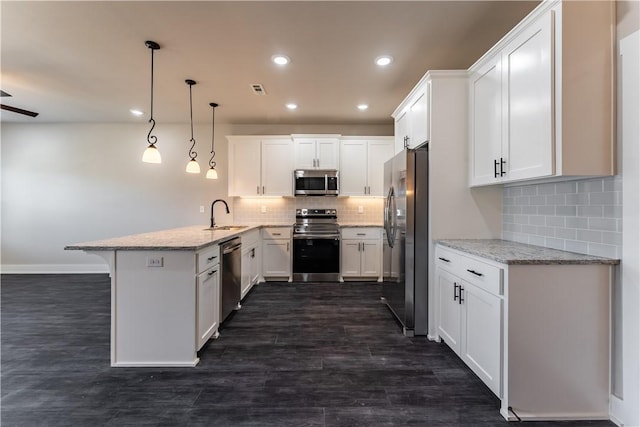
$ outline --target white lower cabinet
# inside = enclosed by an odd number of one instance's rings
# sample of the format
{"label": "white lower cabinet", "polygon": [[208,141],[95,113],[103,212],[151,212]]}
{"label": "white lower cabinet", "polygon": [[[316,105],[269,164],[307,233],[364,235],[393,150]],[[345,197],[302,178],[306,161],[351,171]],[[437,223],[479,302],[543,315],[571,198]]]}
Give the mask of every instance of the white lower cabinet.
{"label": "white lower cabinet", "polygon": [[260,271],[260,234],[259,230],[254,230],[241,235],[242,243],[241,274],[241,298],[244,298],[253,286],[258,283]]}
{"label": "white lower cabinet", "polygon": [[381,263],[382,254],[381,229],[373,227],[369,228],[355,228],[343,228],[341,233],[342,237],[341,244],[341,276],[344,278],[372,278],[379,279],[382,272],[382,261]]}
{"label": "white lower cabinet", "polygon": [[262,274],[265,279],[272,278],[286,279],[290,281],[291,271],[291,227],[268,227],[263,229],[262,258]]}
{"label": "white lower cabinet", "polygon": [[498,293],[502,287],[500,283],[487,286],[480,280],[479,286],[472,284],[470,280],[465,280],[470,275],[477,277],[501,280],[501,273],[493,266],[481,266],[474,260],[467,259],[463,256],[438,248],[436,255],[436,281],[438,288],[438,307],[439,311],[438,334],[451,348],[497,396],[501,398],[501,360],[502,296]]}
{"label": "white lower cabinet", "polygon": [[201,263],[200,269],[206,265],[206,269],[197,275],[197,293],[196,297],[197,303],[197,349],[199,350],[212,336],[217,335],[218,328],[220,320],[220,276],[219,253],[219,247],[216,245],[215,247],[202,252],[198,258],[205,260],[210,259],[214,262],[207,264]]}
{"label": "white lower cabinet", "polygon": [[501,414],[507,419],[535,420],[604,419],[608,418],[610,382],[610,306],[612,267],[604,263],[538,261],[506,264],[438,245],[435,256],[435,277],[437,285],[438,335],[501,400]]}

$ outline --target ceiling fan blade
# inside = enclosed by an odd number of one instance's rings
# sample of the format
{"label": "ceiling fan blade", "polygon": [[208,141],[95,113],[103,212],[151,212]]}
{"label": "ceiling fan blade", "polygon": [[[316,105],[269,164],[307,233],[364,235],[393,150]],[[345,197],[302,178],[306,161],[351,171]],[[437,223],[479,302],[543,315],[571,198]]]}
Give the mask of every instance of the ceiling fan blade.
{"label": "ceiling fan blade", "polygon": [[0,97],[11,97],[12,95],[2,90],[0,90]]}
{"label": "ceiling fan blade", "polygon": [[4,104],[0,104],[0,109],[20,114],[32,117],[36,117],[40,114],[38,113],[10,106]]}

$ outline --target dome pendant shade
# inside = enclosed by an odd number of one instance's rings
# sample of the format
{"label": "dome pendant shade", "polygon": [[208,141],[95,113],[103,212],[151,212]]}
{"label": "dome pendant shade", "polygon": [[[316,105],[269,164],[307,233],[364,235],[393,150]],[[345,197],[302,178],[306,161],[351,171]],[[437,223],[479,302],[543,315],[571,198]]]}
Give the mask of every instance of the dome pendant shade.
{"label": "dome pendant shade", "polygon": [[195,159],[191,159],[187,164],[186,168],[186,172],[196,174],[200,173],[200,167],[198,163]]}
{"label": "dome pendant shade", "polygon": [[218,175],[216,170],[212,167],[207,171],[206,178],[209,179],[215,180],[218,179]]}
{"label": "dome pendant shade", "polygon": [[161,156],[159,150],[154,146],[156,145],[149,145],[144,152],[142,157],[142,161],[146,163],[150,163],[159,164],[161,163]]}

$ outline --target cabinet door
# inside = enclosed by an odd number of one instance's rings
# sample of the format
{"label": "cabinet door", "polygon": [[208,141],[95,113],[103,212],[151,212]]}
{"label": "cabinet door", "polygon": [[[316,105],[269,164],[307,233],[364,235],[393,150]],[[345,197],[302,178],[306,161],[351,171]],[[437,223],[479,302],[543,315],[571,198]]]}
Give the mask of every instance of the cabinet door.
{"label": "cabinet door", "polygon": [[427,90],[428,86],[425,84],[422,90],[420,90],[417,96],[410,105],[409,114],[409,127],[410,127],[408,144],[409,148],[414,148],[422,144],[427,141],[428,117],[428,95]]}
{"label": "cabinet door", "polygon": [[381,268],[381,242],[377,240],[362,240],[361,265],[361,276],[374,277],[380,276]]}
{"label": "cabinet door", "polygon": [[262,140],[262,194],[268,196],[293,196],[293,174],[291,150],[293,142],[289,139],[276,139],[272,140]]}
{"label": "cabinet door", "polygon": [[504,112],[503,133],[506,137],[504,140],[503,155],[506,161],[506,181],[548,176],[554,173],[553,155],[554,151],[554,139],[552,122],[553,114],[553,101],[552,22],[551,12],[549,12],[530,25],[503,50],[502,63],[504,81],[503,100]]}
{"label": "cabinet door", "polygon": [[501,59],[499,54],[473,73],[470,79],[471,110],[470,114],[471,138],[471,170],[470,185],[477,185],[499,183],[502,179],[494,173],[500,171],[500,159],[502,155],[502,88]]}
{"label": "cabinet door", "polygon": [[258,196],[261,192],[261,141],[258,139],[241,139],[239,140],[230,140],[230,163],[229,192],[229,196]]}
{"label": "cabinet door", "polygon": [[436,268],[436,282],[438,289],[438,308],[439,312],[438,327],[438,333],[443,340],[450,346],[453,351],[459,354],[460,350],[461,322],[460,314],[461,306],[457,299],[458,291],[457,291],[460,279],[444,270],[440,268]]}
{"label": "cabinet door", "polygon": [[268,277],[286,277],[290,276],[291,269],[290,250],[290,240],[276,240],[268,239],[263,241],[263,249],[262,253],[263,263],[263,276]]}
{"label": "cabinet door", "polygon": [[325,138],[316,140],[316,167],[320,169],[339,169],[339,140],[336,138]]}
{"label": "cabinet door", "polygon": [[242,249],[241,266],[241,298],[243,298],[249,290],[252,284],[252,266],[251,249]]}
{"label": "cabinet door", "polygon": [[200,349],[212,335],[216,332],[219,321],[220,300],[219,275],[219,266],[214,266],[213,268],[199,275],[197,279],[197,296],[198,318],[198,324],[197,328],[198,334],[198,349]]}
{"label": "cabinet door", "polygon": [[462,293],[463,304],[462,317],[462,330],[461,357],[465,362],[497,396],[501,397],[501,368],[501,326],[502,300],[498,297],[487,292],[467,282],[461,282],[463,288]]}
{"label": "cabinet door", "polygon": [[294,150],[295,156],[294,169],[311,169],[315,168],[316,150],[316,143],[315,139],[309,138],[296,138],[294,141]]}
{"label": "cabinet door", "polygon": [[360,252],[361,245],[361,241],[355,240],[341,240],[341,273],[343,277],[359,277],[361,274],[361,250]]}
{"label": "cabinet door", "polygon": [[409,137],[409,110],[404,112],[395,119],[394,133],[395,137],[395,153],[400,153],[405,147],[405,137]]}
{"label": "cabinet door", "polygon": [[384,185],[384,163],[388,160],[393,157],[393,140],[389,139],[388,141],[369,141],[368,146],[367,169],[368,195],[382,197],[386,196]]}
{"label": "cabinet door", "polygon": [[341,142],[340,151],[340,158],[341,162],[340,173],[340,195],[355,196],[364,196],[367,189],[367,162],[363,160],[367,158],[367,140],[349,140]]}

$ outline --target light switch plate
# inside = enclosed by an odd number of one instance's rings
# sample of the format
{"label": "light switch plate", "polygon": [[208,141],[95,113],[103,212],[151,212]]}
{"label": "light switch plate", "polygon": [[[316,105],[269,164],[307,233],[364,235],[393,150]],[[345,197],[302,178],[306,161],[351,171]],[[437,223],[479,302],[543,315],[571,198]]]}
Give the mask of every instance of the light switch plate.
{"label": "light switch plate", "polygon": [[261,213],[265,213],[267,212],[267,208],[264,204],[262,207],[261,205]]}
{"label": "light switch plate", "polygon": [[361,214],[365,211],[364,210],[363,206],[358,206],[358,213]]}
{"label": "light switch plate", "polygon": [[199,213],[203,213],[205,212],[205,208],[204,206],[200,206],[199,211],[201,212]]}

